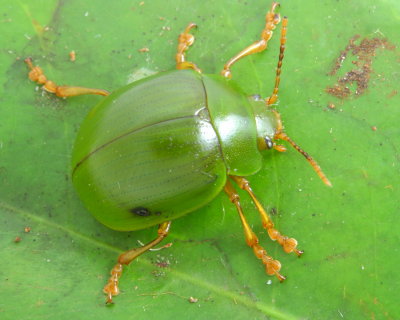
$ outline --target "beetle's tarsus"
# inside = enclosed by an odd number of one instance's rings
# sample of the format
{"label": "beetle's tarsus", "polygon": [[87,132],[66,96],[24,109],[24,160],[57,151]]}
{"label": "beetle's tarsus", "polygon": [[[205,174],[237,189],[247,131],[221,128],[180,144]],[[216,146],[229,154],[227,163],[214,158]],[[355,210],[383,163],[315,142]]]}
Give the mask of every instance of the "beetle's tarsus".
{"label": "beetle's tarsus", "polygon": [[197,65],[192,62],[190,62],[186,61],[186,57],[185,56],[186,52],[189,48],[194,42],[195,39],[193,35],[189,33],[191,29],[196,28],[198,27],[195,23],[191,23],[185,28],[184,32],[179,35],[178,40],[178,44],[176,56],[175,55],[176,61],[176,68],[179,69],[192,69],[200,73],[201,73],[201,69],[198,68]]}
{"label": "beetle's tarsus", "polygon": [[123,267],[121,263],[117,263],[110,272],[111,276],[108,281],[106,285],[104,286],[103,291],[107,296],[106,300],[106,304],[109,304],[113,303],[112,298],[114,296],[118,295],[120,292],[118,286],[119,279],[122,274],[123,268]]}

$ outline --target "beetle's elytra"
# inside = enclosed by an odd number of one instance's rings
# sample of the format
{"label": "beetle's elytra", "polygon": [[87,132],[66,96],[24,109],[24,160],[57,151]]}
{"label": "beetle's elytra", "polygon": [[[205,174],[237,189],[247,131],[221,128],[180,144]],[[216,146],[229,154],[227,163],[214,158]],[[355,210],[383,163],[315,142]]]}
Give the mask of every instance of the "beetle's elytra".
{"label": "beetle's elytra", "polygon": [[275,143],[279,139],[287,141],[308,160],[325,184],[331,185],[315,161],[284,133],[279,113],[271,107],[277,101],[282,62],[286,43],[287,17],[283,18],[280,42],[280,52],[274,89],[270,97],[263,99],[246,96],[231,79],[231,66],[245,56],[265,50],[276,26],[281,21],[280,15],[275,12],[278,4],[273,2],[271,10],[266,14],[266,24],[260,39],[244,49],[226,63],[220,75],[206,75],[193,63],[186,60],[186,52],[195,40],[190,32],[196,25],[191,23],[179,37],[176,58],[176,70],[162,73],[132,83],[110,94],[106,90],[67,86],[59,86],[47,79],[40,68],[33,65],[30,58],[25,60],[30,69],[29,78],[43,85],[44,89],[61,97],[67,97],[85,94],[99,94],[107,97],[91,110],[79,131],[72,156],[72,179],[80,197],[92,214],[101,222],[112,229],[129,231],[159,225],[158,236],[148,244],[121,254],[104,289],[109,304],[119,292],[118,282],[122,272],[122,265],[128,264],[134,259],[160,242],[167,236],[172,220],[199,208],[213,200],[223,189],[236,207],[244,229],[246,242],[265,266],[268,275],[275,275],[281,282],[286,278],[279,273],[281,266],[279,261],[273,259],[258,243],[258,239],[247,222],[240,205],[239,197],[232,182],[249,194],[271,239],[279,242],[287,253],[293,252],[300,256],[303,251],[297,250],[297,240],[285,236],[275,229],[272,221],[254,194],[245,177],[257,173],[262,165],[261,151],[269,149],[285,151],[284,147]]}

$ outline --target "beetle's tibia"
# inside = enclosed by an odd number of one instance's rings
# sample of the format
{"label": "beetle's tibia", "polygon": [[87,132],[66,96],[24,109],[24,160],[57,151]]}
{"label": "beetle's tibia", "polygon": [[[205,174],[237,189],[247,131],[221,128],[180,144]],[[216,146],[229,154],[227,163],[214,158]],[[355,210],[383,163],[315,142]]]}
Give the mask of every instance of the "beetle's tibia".
{"label": "beetle's tibia", "polygon": [[231,202],[236,206],[242,225],[244,230],[246,243],[252,248],[254,253],[256,257],[262,261],[265,266],[267,274],[271,275],[275,275],[281,282],[286,279],[286,278],[279,273],[281,266],[280,262],[274,259],[268,255],[266,251],[263,247],[259,245],[259,241],[256,235],[251,228],[246,219],[243,213],[241,205],[239,196],[229,180],[228,180],[224,188],[224,190],[229,197]]}
{"label": "beetle's tibia", "polygon": [[317,174],[324,183],[328,186],[332,187],[332,185],[328,178],[325,175],[320,167],[314,159],[307,153],[302,149],[290,138],[283,132],[279,132],[279,130],[275,135],[274,139],[279,139],[287,141],[287,142],[306,158],[306,159],[311,165]]}
{"label": "beetle's tibia", "polygon": [[275,13],[275,9],[280,5],[274,1],[271,8],[266,15],[266,24],[264,28],[261,33],[261,39],[253,43],[241,51],[229,60],[224,66],[222,72],[221,70],[221,75],[229,79],[232,77],[231,70],[232,65],[245,56],[261,52],[267,48],[268,41],[270,40],[273,34],[273,30],[277,27],[276,26],[280,21],[280,15],[277,13]]}
{"label": "beetle's tibia", "polygon": [[140,247],[132,249],[123,253],[119,256],[118,261],[119,263],[127,265],[131,262],[137,257],[155,246],[163,240],[168,234],[171,222],[169,221],[167,222],[163,222],[159,227],[158,232],[158,236],[152,241]]}

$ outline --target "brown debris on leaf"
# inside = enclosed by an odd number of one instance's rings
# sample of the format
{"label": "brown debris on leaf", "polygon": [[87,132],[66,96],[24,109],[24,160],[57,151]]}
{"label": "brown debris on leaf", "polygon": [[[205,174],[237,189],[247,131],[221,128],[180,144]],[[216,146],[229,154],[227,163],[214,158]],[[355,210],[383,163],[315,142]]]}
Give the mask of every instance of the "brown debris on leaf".
{"label": "brown debris on leaf", "polygon": [[350,51],[357,60],[351,61],[355,66],[355,68],[345,73],[343,77],[339,78],[335,85],[326,88],[326,92],[341,99],[349,97],[352,93],[348,85],[354,82],[356,83],[357,87],[354,93],[357,96],[363,94],[368,87],[371,71],[372,73],[372,59],[376,54],[376,50],[380,48],[383,49],[394,50],[395,48],[394,44],[389,43],[387,39],[377,38],[370,39],[366,38],[362,39],[360,43],[356,44],[360,37],[360,35],[356,35],[350,39],[348,44],[345,49],[341,51],[332,69],[328,74],[331,75],[335,75],[342,66]]}

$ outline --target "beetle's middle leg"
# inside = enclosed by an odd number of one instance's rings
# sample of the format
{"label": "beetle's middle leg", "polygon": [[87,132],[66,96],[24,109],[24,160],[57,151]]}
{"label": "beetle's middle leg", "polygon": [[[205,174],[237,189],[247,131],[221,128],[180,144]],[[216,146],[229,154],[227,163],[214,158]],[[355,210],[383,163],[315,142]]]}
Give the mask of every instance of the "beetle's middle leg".
{"label": "beetle's middle leg", "polygon": [[149,250],[155,246],[159,243],[168,235],[171,223],[171,221],[167,221],[160,224],[158,230],[158,236],[153,240],[141,247],[132,249],[128,251],[123,253],[118,257],[118,261],[117,263],[110,272],[111,276],[102,291],[107,295],[106,303],[112,303],[113,296],[118,295],[119,291],[118,285],[119,279],[122,273],[123,265],[127,265],[140,255]]}
{"label": "beetle's middle leg", "polygon": [[270,238],[275,241],[276,240],[282,247],[285,252],[288,253],[294,252],[299,258],[303,253],[303,251],[297,249],[297,240],[283,235],[275,228],[273,223],[271,219],[263,207],[254,194],[252,190],[248,181],[244,177],[234,176],[230,176],[238,185],[242,189],[248,193],[252,199],[260,215],[262,222],[263,228],[266,229]]}
{"label": "beetle's middle leg", "polygon": [[246,219],[244,215],[240,204],[240,200],[239,196],[229,180],[228,180],[224,188],[231,201],[236,207],[244,230],[246,242],[253,250],[257,258],[261,259],[266,268],[266,272],[270,275],[274,275],[281,281],[285,280],[285,277],[280,274],[281,265],[279,261],[274,259],[268,255],[265,249],[259,245],[259,241],[256,235],[251,228]]}
{"label": "beetle's middle leg", "polygon": [[273,35],[273,31],[276,27],[276,26],[280,21],[280,15],[277,13],[275,13],[275,9],[280,5],[276,2],[273,2],[271,9],[267,12],[266,17],[266,24],[261,34],[261,40],[255,42],[250,45],[241,51],[233,57],[225,64],[223,69],[221,72],[222,75],[227,78],[231,78],[232,77],[230,68],[231,69],[232,65],[242,58],[248,55],[256,53],[261,52],[267,48],[267,44]]}
{"label": "beetle's middle leg", "polygon": [[43,85],[43,89],[49,92],[54,94],[59,97],[69,97],[88,94],[93,94],[105,96],[109,95],[108,91],[101,89],[87,88],[83,87],[69,86],[59,86],[51,80],[48,80],[41,68],[32,64],[32,58],[28,58],[24,60],[28,66],[30,70],[29,75],[28,74],[29,79],[41,85]]}
{"label": "beetle's middle leg", "polygon": [[198,26],[194,23],[190,23],[186,28],[183,33],[180,34],[178,38],[178,44],[176,56],[175,55],[176,61],[176,68],[179,69],[192,69],[200,73],[201,73],[201,71],[197,66],[197,65],[192,62],[186,61],[185,53],[194,42],[194,38],[195,39],[193,35],[189,33],[191,29],[192,29]]}

